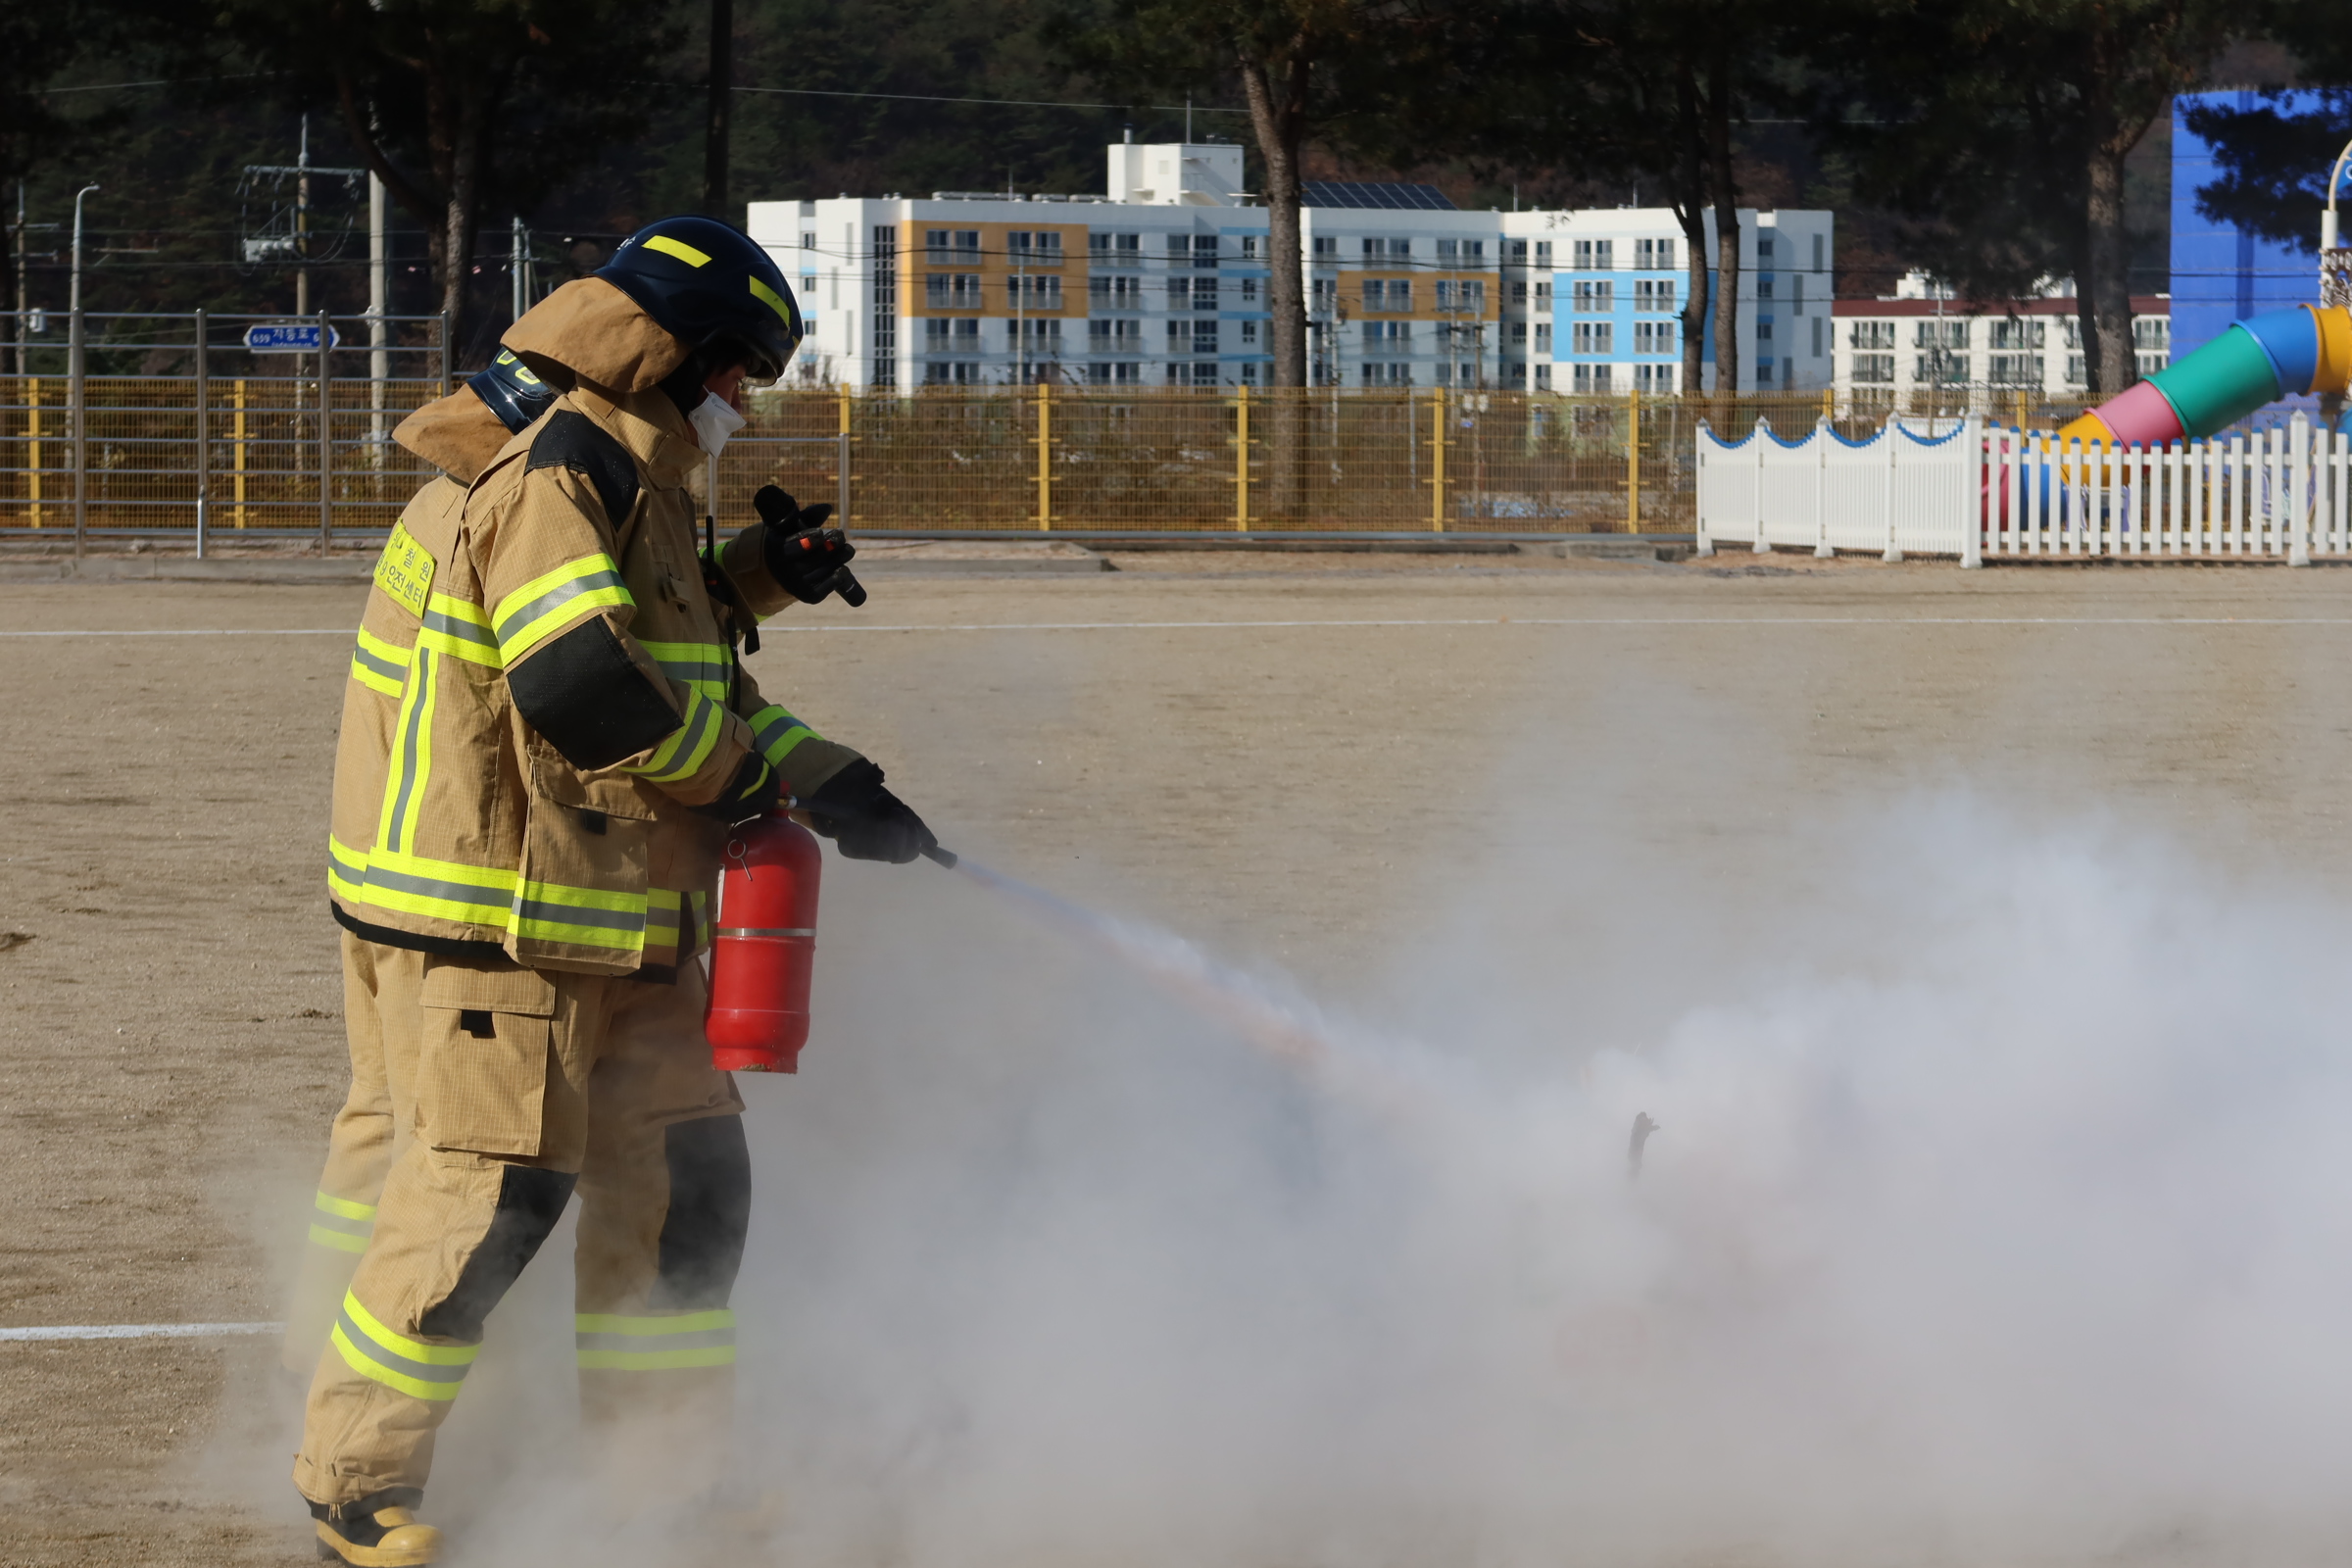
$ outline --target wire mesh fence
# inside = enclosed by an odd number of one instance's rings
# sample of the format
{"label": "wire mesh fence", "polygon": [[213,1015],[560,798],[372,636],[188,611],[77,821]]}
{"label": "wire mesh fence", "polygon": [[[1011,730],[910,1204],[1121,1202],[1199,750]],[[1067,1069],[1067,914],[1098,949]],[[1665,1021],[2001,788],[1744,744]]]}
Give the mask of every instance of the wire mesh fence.
{"label": "wire mesh fence", "polygon": [[[881,532],[1688,532],[1693,524],[1696,425],[1741,435],[1760,417],[1791,436],[1826,418],[1850,439],[1870,436],[1892,415],[1931,418],[1975,413],[2033,428],[2054,428],[2082,407],[1961,388],[1901,402],[1802,392],[1674,398],[1406,388],[1166,390],[1051,385],[864,393],[841,388],[760,392],[719,465],[717,516],[731,524],[750,518],[752,495],[765,483],[837,506],[853,527]],[[433,470],[392,439],[399,420],[451,384],[439,348],[425,340],[388,351],[354,346],[264,357],[209,344],[195,373],[45,373],[0,376],[0,532],[234,536],[381,534]],[[107,352],[162,356],[173,347],[126,343]]]}

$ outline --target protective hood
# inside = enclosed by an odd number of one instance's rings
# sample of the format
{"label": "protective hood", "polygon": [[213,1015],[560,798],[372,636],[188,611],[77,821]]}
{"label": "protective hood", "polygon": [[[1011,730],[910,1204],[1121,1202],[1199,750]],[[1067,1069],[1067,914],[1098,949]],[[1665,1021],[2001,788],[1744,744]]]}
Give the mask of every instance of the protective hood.
{"label": "protective hood", "polygon": [[686,361],[689,347],[662,327],[627,294],[603,278],[587,277],[564,284],[527,312],[505,332],[502,342],[543,376],[556,369],[561,384],[578,379],[616,397],[651,390]]}
{"label": "protective hood", "polygon": [[469,388],[461,386],[456,392],[421,406],[393,430],[394,439],[402,446],[462,483],[469,486],[509,441],[511,435],[501,418]]}

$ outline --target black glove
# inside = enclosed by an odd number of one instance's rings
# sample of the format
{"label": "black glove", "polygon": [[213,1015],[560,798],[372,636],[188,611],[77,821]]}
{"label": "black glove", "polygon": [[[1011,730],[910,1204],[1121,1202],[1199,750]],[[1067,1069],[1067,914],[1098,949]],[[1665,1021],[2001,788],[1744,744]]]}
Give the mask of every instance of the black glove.
{"label": "black glove", "polygon": [[718,797],[711,802],[692,808],[695,811],[730,824],[773,811],[780,803],[780,782],[775,772],[761,757],[750,756],[745,759]]}
{"label": "black glove", "polygon": [[826,503],[803,508],[789,494],[770,484],[754,496],[754,507],[767,526],[764,559],[771,575],[801,602],[814,605],[836,591],[853,609],[865,603],[865,591],[846,567],[857,552],[841,529],[822,526],[833,511]]}
{"label": "black glove", "polygon": [[915,812],[883,786],[883,769],[862,758],[842,768],[801,804],[818,834],[833,839],[845,858],[905,864],[937,848],[938,841]]}

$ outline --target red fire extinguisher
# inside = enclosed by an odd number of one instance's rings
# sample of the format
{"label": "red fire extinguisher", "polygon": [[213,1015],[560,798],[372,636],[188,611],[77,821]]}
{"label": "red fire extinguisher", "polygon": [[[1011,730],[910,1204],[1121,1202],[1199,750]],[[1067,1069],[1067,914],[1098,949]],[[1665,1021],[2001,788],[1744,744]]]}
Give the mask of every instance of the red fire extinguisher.
{"label": "red fire extinguisher", "polygon": [[808,1004],[821,863],[821,848],[812,834],[780,814],[755,818],[732,827],[724,852],[719,915],[714,937],[706,1030],[716,1069],[793,1073],[809,1029]]}

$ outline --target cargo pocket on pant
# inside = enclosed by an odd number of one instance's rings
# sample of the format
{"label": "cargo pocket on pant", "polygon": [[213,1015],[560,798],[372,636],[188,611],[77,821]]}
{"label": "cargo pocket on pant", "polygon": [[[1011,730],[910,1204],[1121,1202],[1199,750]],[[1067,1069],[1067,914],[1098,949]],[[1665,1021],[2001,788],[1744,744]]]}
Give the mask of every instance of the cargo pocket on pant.
{"label": "cargo pocket on pant", "polygon": [[529,1157],[541,1153],[556,994],[552,981],[528,969],[484,969],[427,957],[420,992],[422,1025],[417,1075],[417,1107],[421,1135],[436,1150]]}

